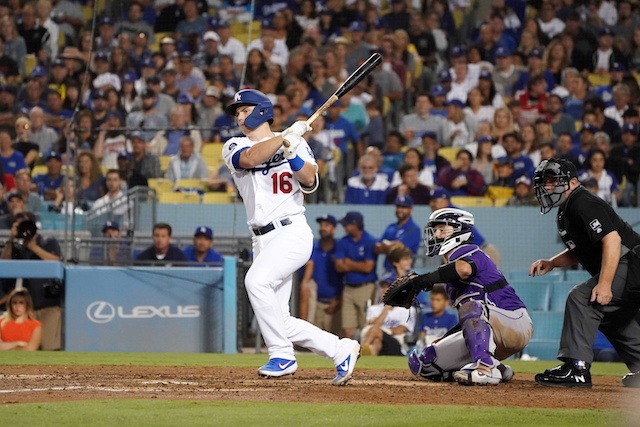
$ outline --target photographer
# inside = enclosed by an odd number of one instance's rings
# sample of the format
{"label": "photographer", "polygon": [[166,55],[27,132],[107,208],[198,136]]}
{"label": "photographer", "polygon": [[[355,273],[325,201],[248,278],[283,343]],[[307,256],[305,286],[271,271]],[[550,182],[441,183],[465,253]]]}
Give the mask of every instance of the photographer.
{"label": "photographer", "polygon": [[[55,238],[44,238],[37,233],[36,218],[31,212],[21,212],[16,215],[11,230],[10,236],[2,252],[0,258],[4,260],[37,260],[60,261],[62,257],[60,245]],[[42,350],[61,350],[61,323],[62,285],[59,281],[44,279],[24,279],[24,285],[32,296],[37,319],[42,323]],[[6,302],[6,296],[0,300],[0,305]],[[7,295],[12,289],[5,289]]]}

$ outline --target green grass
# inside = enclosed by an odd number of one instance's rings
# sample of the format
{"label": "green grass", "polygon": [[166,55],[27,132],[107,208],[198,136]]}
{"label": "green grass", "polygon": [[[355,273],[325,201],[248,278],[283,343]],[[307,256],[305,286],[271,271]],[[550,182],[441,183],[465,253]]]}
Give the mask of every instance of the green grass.
{"label": "green grass", "polygon": [[248,426],[415,426],[432,425],[437,427],[476,425],[532,427],[551,426],[571,426],[590,427],[619,426],[623,424],[621,417],[613,412],[598,410],[566,410],[448,406],[365,405],[361,404],[327,404],[243,402],[138,400],[100,400],[57,403],[10,405],[0,405],[0,417],[4,425],[31,425],[44,426],[77,425],[97,427],[116,425],[120,427],[147,425],[160,426]]}
{"label": "green grass", "polygon": [[[264,354],[239,354],[235,355],[191,353],[124,353],[72,352],[0,352],[0,365],[82,366],[208,366],[231,367],[245,367],[256,368],[266,362],[268,356]],[[362,356],[358,363],[358,369],[397,370],[407,370],[407,362],[405,357],[378,357]],[[537,373],[556,365],[559,361],[525,361],[513,360],[506,362],[512,366],[517,373]],[[333,368],[332,362],[327,359],[311,354],[301,354],[296,357],[301,369],[308,368]],[[592,368],[592,375],[620,376],[628,372],[626,367],[620,363],[595,363]]]}

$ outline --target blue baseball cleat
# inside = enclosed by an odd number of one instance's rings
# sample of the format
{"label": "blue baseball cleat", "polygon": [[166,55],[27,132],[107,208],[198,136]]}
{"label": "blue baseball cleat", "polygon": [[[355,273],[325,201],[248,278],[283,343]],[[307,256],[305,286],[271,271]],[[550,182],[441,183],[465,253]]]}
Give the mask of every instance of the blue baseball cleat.
{"label": "blue baseball cleat", "polygon": [[341,344],[351,347],[348,349],[349,353],[343,361],[336,366],[337,373],[336,377],[332,381],[332,385],[341,386],[346,385],[351,378],[357,361],[360,355],[360,345],[357,341],[345,338],[341,340]]}
{"label": "blue baseball cleat", "polygon": [[269,362],[258,369],[258,375],[265,378],[276,377],[280,377],[288,375],[293,375],[297,370],[298,366],[296,360],[292,360],[280,358],[271,358]]}

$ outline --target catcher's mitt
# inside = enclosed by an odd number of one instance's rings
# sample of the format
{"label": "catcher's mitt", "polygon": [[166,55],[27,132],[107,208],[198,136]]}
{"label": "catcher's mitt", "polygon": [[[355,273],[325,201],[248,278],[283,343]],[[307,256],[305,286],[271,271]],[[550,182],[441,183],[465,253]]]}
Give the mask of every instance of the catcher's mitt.
{"label": "catcher's mitt", "polygon": [[409,308],[414,304],[417,296],[421,290],[417,285],[415,280],[418,276],[415,272],[411,271],[398,278],[394,281],[386,292],[383,297],[383,303],[387,305]]}

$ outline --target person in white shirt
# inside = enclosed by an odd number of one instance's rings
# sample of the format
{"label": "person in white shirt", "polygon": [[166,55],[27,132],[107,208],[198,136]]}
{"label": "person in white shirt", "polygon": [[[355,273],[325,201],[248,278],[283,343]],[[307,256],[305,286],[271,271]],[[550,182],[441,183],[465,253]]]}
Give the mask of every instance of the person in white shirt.
{"label": "person in white shirt", "polygon": [[119,92],[121,89],[121,79],[115,74],[109,72],[109,54],[104,51],[98,51],[95,55],[93,60],[94,70],[97,75],[93,81],[93,87],[102,91],[106,91],[107,89],[112,88]]}
{"label": "person in white shirt", "polygon": [[91,212],[99,215],[110,213],[117,215],[124,215],[127,211],[127,204],[124,198],[120,204],[118,199],[126,196],[122,190],[122,182],[118,170],[114,169],[111,169],[107,172],[105,180],[107,189],[107,194],[95,201],[91,209]]}
{"label": "person in white shirt", "polygon": [[221,55],[229,55],[233,60],[234,65],[238,71],[241,71],[245,63],[245,48],[244,43],[235,38],[231,37],[231,31],[229,23],[225,21],[218,23],[217,32],[220,37],[220,41],[218,45],[218,50]]}
{"label": "person in white shirt", "polygon": [[57,58],[58,52],[58,44],[60,32],[59,26],[50,17],[51,15],[52,5],[49,0],[39,0],[36,5],[36,12],[39,21],[39,25],[47,29],[50,36],[48,42],[52,61]]}
{"label": "person in white shirt", "polygon": [[554,6],[551,2],[547,2],[542,5],[539,13],[538,22],[541,31],[546,34],[549,39],[551,39],[562,32],[566,26],[564,22],[557,18]]}
{"label": "person in white shirt", "polygon": [[604,115],[613,119],[617,121],[621,128],[624,124],[623,114],[629,107],[630,99],[631,95],[630,88],[625,84],[619,84],[613,87],[613,106],[607,107],[604,111]]}
{"label": "person in white shirt", "polygon": [[171,158],[165,177],[174,183],[181,179],[199,178],[204,180],[208,178],[208,168],[202,156],[194,150],[194,140],[189,136],[183,136],[180,141],[179,153]]}

